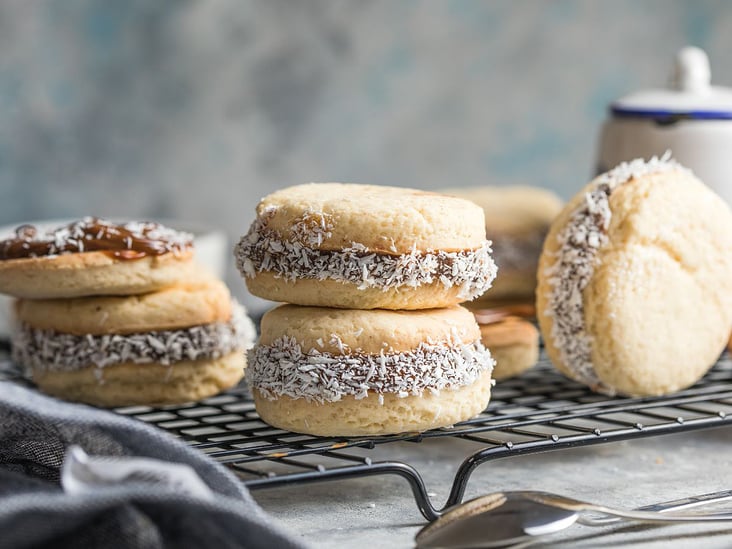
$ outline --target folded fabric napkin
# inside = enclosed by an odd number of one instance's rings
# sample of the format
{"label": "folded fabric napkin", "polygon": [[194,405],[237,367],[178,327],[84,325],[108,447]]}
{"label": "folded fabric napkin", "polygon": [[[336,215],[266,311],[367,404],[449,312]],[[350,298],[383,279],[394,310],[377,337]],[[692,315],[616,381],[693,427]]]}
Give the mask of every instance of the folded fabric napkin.
{"label": "folded fabric napkin", "polygon": [[[279,530],[253,500],[244,486],[230,471],[166,433],[136,420],[87,406],[62,402],[45,396],[11,381],[0,381],[0,548],[20,549],[33,547],[76,548],[248,548],[294,548],[303,546]],[[117,456],[99,460],[96,456]],[[168,463],[182,464],[167,468]]]}

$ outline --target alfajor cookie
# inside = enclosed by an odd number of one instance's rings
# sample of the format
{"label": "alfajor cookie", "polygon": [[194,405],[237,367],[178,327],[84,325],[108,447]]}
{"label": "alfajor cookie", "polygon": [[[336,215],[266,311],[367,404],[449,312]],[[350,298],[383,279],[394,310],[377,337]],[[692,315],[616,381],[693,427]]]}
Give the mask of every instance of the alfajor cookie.
{"label": "alfajor cookie", "polygon": [[236,384],[243,376],[245,365],[245,350],[253,344],[254,328],[242,306],[232,300],[226,286],[218,280],[199,273],[198,277],[186,283],[148,294],[124,297],[116,296],[79,298],[64,300],[18,300],[16,308],[20,325],[13,337],[13,356],[42,391],[62,398],[104,406],[140,404],[179,403],[204,398]]}
{"label": "alfajor cookie", "polygon": [[519,375],[536,364],[539,356],[539,332],[533,323],[511,314],[510,309],[485,309],[473,311],[480,328],[482,344],[489,349],[496,363],[492,375],[495,380],[499,381]]}
{"label": "alfajor cookie", "polygon": [[496,275],[496,267],[491,257],[490,242],[486,241],[483,211],[469,201],[443,195],[408,189],[354,184],[314,183],[283,189],[264,198],[257,207],[257,218],[234,249],[237,265],[252,294],[270,300],[304,305],[362,309],[421,309],[448,306],[472,299],[486,291]]}
{"label": "alfajor cookie", "polygon": [[31,225],[19,226],[14,237],[0,241],[0,293],[28,299],[66,298],[99,295],[126,295],[150,292],[185,280],[193,267],[193,236],[150,222],[130,222],[118,225],[99,218],[87,217],[43,234]]}
{"label": "alfajor cookie", "polygon": [[250,352],[247,380],[254,396],[257,411],[264,421],[279,428],[317,435],[348,436],[375,435],[424,430],[451,425],[474,416],[487,406],[492,385],[491,374],[493,363],[490,353],[480,342],[480,332],[472,314],[462,307],[415,311],[363,310],[336,309],[282,305],[266,313],[262,319],[260,341]]}
{"label": "alfajor cookie", "polygon": [[537,295],[537,313],[548,354],[560,371],[600,392],[633,395],[668,394],[693,384],[713,365],[726,344],[732,319],[732,215],[726,203],[674,160],[653,158],[649,161],[633,160],[599,176],[572,199],[552,226],[541,257]]}
{"label": "alfajor cookie", "polygon": [[489,293],[477,299],[472,303],[482,303],[484,307],[500,300],[534,300],[536,284],[536,271],[544,240],[552,222],[562,209],[562,202],[558,196],[549,190],[531,186],[516,185],[503,187],[493,186],[485,186],[451,189],[444,192],[472,201],[484,209],[487,238],[492,241],[493,257],[498,267],[498,274]]}

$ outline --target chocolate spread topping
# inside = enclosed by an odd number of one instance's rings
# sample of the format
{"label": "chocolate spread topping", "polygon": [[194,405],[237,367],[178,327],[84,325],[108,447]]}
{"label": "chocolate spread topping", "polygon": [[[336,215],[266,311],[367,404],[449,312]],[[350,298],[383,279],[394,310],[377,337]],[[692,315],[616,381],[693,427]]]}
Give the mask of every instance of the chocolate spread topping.
{"label": "chocolate spread topping", "polygon": [[175,254],[181,253],[192,248],[194,239],[190,234],[177,231],[152,222],[129,222],[122,224],[115,224],[103,219],[92,217],[87,217],[67,225],[41,234],[33,225],[21,225],[16,230],[15,237],[0,241],[0,260],[28,258],[97,251],[101,251],[119,259],[139,259],[146,256],[156,256],[171,252]]}

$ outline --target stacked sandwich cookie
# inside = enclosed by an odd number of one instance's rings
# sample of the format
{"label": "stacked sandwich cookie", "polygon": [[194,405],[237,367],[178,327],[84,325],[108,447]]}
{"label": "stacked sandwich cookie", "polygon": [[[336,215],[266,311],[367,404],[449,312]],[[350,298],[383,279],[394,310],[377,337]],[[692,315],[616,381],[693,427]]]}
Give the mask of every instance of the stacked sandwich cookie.
{"label": "stacked sandwich cookie", "polygon": [[562,201],[552,192],[542,188],[522,185],[504,186],[485,186],[450,189],[444,192],[476,202],[485,212],[487,238],[491,239],[495,261],[500,271],[490,292],[471,302],[469,308],[491,308],[519,304],[534,304],[538,263],[544,240],[552,222],[562,209]]}
{"label": "stacked sandwich cookie", "polygon": [[119,225],[98,218],[86,218],[43,234],[30,226],[19,226],[14,237],[0,242],[0,292],[19,298],[15,307],[18,321],[12,341],[14,357],[42,391],[62,398],[104,406],[143,404],[178,403],[208,397],[236,384],[242,377],[246,363],[245,350],[253,344],[254,328],[242,306],[232,299],[226,286],[193,261],[193,236],[152,223],[131,222]]}
{"label": "stacked sandwich cookie", "polygon": [[476,309],[472,310],[480,327],[482,343],[490,350],[496,363],[493,373],[493,378],[498,382],[521,374],[536,364],[539,357],[539,333],[533,322],[526,318],[534,318],[534,308],[516,305],[490,309]]}
{"label": "stacked sandwich cookie", "polygon": [[499,273],[490,291],[466,305],[475,315],[481,330],[483,344],[490,349],[496,364],[492,377],[499,381],[519,375],[536,364],[539,356],[539,334],[533,322],[535,318],[535,293],[537,281],[536,271],[544,240],[551,223],[562,208],[562,202],[555,194],[543,188],[521,185],[499,187],[487,186],[448,189],[444,192],[472,201],[484,209],[487,237],[491,240]]}
{"label": "stacked sandwich cookie", "polygon": [[458,304],[485,293],[496,274],[481,209],[466,200],[408,189],[351,184],[325,183],[293,186],[268,196],[258,206],[256,219],[235,248],[236,263],[253,295],[286,303],[266,313],[262,320],[260,341],[250,353],[247,376],[260,417],[277,427],[309,434],[351,436],[386,434],[448,426],[479,413],[489,404],[493,359],[480,340],[481,334],[473,315]]}

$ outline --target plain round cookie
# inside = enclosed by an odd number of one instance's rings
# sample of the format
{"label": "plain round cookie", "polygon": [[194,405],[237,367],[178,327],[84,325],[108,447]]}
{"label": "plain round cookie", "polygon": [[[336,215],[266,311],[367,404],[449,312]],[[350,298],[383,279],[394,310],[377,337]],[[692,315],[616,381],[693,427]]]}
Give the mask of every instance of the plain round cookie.
{"label": "plain round cookie", "polygon": [[67,400],[81,402],[106,407],[116,407],[132,405],[177,404],[200,400],[214,395],[237,384],[243,376],[246,365],[245,352],[237,351],[220,358],[179,362],[172,365],[123,363],[102,368],[90,367],[70,372],[38,371],[33,373],[33,380],[43,392]]}
{"label": "plain round cookie", "polygon": [[523,185],[510,186],[483,186],[449,189],[444,192],[475,202],[484,210],[487,238],[492,241],[493,255],[498,267],[498,274],[489,292],[474,300],[484,307],[490,307],[494,300],[526,298],[534,301],[537,281],[536,271],[544,240],[552,222],[562,209],[563,203],[556,194],[546,189]]}
{"label": "plain round cookie", "polygon": [[250,353],[247,379],[253,393],[257,410],[264,421],[279,428],[318,435],[351,436],[385,434],[442,427],[467,419],[485,408],[490,398],[492,359],[480,343],[480,332],[472,314],[462,307],[416,311],[363,310],[336,309],[284,305],[267,312],[262,319],[260,341]]}
{"label": "plain round cookie", "polygon": [[351,247],[354,242],[358,242],[373,252],[396,254],[408,253],[415,247],[419,250],[461,251],[480,247],[485,242],[484,219],[482,211],[470,202],[439,193],[394,187],[346,183],[311,183],[282,189],[265,197],[257,206],[257,215],[272,211],[268,226],[286,239],[301,239],[305,230],[327,226],[328,234],[317,247],[322,250],[338,250]]}
{"label": "plain round cookie", "polygon": [[489,287],[495,275],[495,265],[490,257],[490,246],[485,237],[483,210],[468,201],[440,194],[401,188],[339,183],[318,183],[289,187],[265,197],[257,207],[257,218],[235,248],[237,264],[250,292],[265,299],[302,305],[350,308],[420,309],[450,306],[476,297]]}
{"label": "plain round cookie", "polygon": [[[548,355],[561,372],[601,392],[634,395],[655,395],[671,393],[694,384],[713,365],[726,344],[732,322],[732,215],[727,205],[707,187],[679,165],[655,158],[646,163],[639,160],[623,165],[591,182],[569,203],[552,226],[540,260],[537,312]],[[553,292],[579,275],[588,279],[573,314],[558,315],[558,303],[575,303],[575,299]],[[580,218],[606,221],[607,229],[586,231],[575,230]],[[572,246],[567,269],[560,269],[560,253]],[[577,333],[570,338],[560,330],[560,321]],[[589,247],[596,251],[593,258],[580,250]],[[608,208],[603,207],[602,195],[609,193]]]}
{"label": "plain round cookie", "polygon": [[19,298],[36,299],[52,299],[99,295],[126,295],[147,293],[185,281],[196,267],[193,261],[193,250],[179,253],[145,257],[140,259],[126,260],[115,259],[102,252],[76,253],[56,256],[5,260],[0,261],[0,292]]}
{"label": "plain round cookie", "polygon": [[516,236],[529,235],[542,231],[546,232],[553,221],[562,209],[563,204],[560,198],[550,190],[538,187],[523,185],[513,185],[509,186],[482,186],[446,189],[443,192],[472,201],[483,209],[489,238],[493,238],[504,235]]}
{"label": "plain round cookie", "polygon": [[428,341],[437,344],[447,345],[453,341],[472,342],[480,339],[480,331],[473,315],[465,307],[457,306],[446,308],[415,311],[361,310],[281,305],[265,313],[261,321],[259,345],[271,345],[283,337],[295,338],[304,349],[317,349],[323,352],[338,355],[350,350],[365,354],[379,354],[386,351],[395,352],[409,351]]}
{"label": "plain round cookie", "polygon": [[178,285],[167,287],[159,291],[140,295],[104,297],[87,297],[71,299],[19,300],[16,305],[16,317],[23,323],[35,329],[49,330],[76,335],[129,334],[133,333],[175,329],[227,321],[231,318],[232,309],[230,292],[223,282],[200,269],[191,271],[192,278]]}
{"label": "plain round cookie", "polygon": [[490,350],[492,356],[496,362],[493,372],[493,378],[498,381],[517,376],[535,365],[539,357],[539,333],[536,327],[529,321],[497,311],[474,311],[479,324],[481,333],[481,340],[484,346]]}
{"label": "plain round cookie", "polygon": [[268,272],[260,272],[252,279],[246,279],[247,287],[251,293],[265,299],[281,303],[290,303],[306,306],[318,306],[349,309],[421,310],[426,309],[450,307],[463,302],[462,292],[459,286],[446,287],[438,281],[421,285],[417,290],[398,288],[357,288],[352,284],[346,284],[333,280],[299,279],[293,282],[288,282]]}

